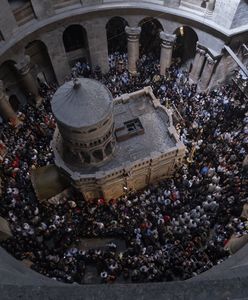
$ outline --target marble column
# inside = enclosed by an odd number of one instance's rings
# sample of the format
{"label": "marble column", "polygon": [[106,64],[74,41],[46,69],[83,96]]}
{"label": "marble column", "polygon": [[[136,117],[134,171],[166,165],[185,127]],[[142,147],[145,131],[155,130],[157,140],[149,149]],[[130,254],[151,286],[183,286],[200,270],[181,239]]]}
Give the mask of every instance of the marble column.
{"label": "marble column", "polygon": [[8,96],[6,95],[3,82],[0,79],[0,114],[3,119],[8,122],[9,122],[15,127],[19,125],[21,123],[12,107],[11,106],[8,100]]}
{"label": "marble column", "polygon": [[197,45],[195,57],[193,63],[193,65],[191,71],[189,75],[189,79],[190,83],[197,83],[198,79],[200,78],[200,74],[204,63],[206,58],[205,56],[206,52],[206,50],[199,48],[198,45]]}
{"label": "marble column", "polygon": [[207,90],[209,84],[212,77],[213,72],[216,62],[209,54],[206,54],[206,63],[205,63],[203,71],[200,79],[199,86],[200,90]]}
{"label": "marble column", "polygon": [[165,73],[166,69],[170,67],[172,60],[173,47],[176,37],[176,35],[174,35],[168,34],[162,31],[161,33],[160,31],[160,37],[162,41],[161,45],[160,62],[160,75],[165,75]]}
{"label": "marble column", "polygon": [[30,58],[27,54],[21,61],[14,65],[20,77],[22,87],[23,87],[25,93],[29,99],[28,100],[32,102],[30,103],[36,106],[36,107],[40,105],[42,101],[42,99],[39,93],[37,84],[30,71]]}
{"label": "marble column", "polygon": [[141,27],[130,27],[126,26],[125,28],[126,34],[127,32],[128,46],[128,69],[130,73],[135,75],[137,72],[136,65],[137,61],[139,58],[139,38],[141,30]]}

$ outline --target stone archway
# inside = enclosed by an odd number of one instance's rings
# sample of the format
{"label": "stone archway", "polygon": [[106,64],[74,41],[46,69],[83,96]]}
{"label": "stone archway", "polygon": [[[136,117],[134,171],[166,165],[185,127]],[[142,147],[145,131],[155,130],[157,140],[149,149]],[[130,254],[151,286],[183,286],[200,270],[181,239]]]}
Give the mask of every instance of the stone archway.
{"label": "stone archway", "polygon": [[33,77],[38,79],[39,78],[39,74],[43,74],[44,80],[48,83],[53,82],[56,80],[53,68],[49,54],[46,46],[43,42],[39,40],[37,40],[30,42],[25,48],[25,54],[29,56],[30,58],[30,70],[33,75]]}
{"label": "stone archway", "polygon": [[175,30],[174,34],[176,34],[176,40],[174,45],[173,56],[175,58],[179,58],[182,64],[186,63],[193,59],[195,55],[196,51],[196,44],[198,40],[198,37],[196,33],[191,27],[185,26],[181,26]]}
{"label": "stone archway", "polygon": [[127,38],[125,30],[125,27],[128,26],[128,22],[123,18],[118,16],[115,16],[108,21],[106,25],[106,29],[108,46],[108,54],[111,54],[115,52],[118,52],[122,54],[127,52]]}
{"label": "stone archway", "polygon": [[75,24],[66,28],[63,34],[63,41],[69,64],[72,66],[78,61],[86,63],[90,63],[90,58],[89,51],[87,34],[86,30],[81,25]]}
{"label": "stone archway", "polygon": [[151,17],[149,17],[144,19],[138,24],[141,28],[140,39],[140,54],[143,55],[143,54],[150,55],[157,59],[159,58],[160,54],[160,47],[161,41],[160,36],[160,32],[163,31],[163,27],[160,22],[156,19]]}

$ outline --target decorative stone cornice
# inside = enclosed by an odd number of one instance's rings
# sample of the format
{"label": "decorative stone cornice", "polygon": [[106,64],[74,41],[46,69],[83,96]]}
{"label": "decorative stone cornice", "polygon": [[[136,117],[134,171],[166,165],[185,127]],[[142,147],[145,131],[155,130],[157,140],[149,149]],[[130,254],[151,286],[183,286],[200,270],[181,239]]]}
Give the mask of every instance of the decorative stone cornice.
{"label": "decorative stone cornice", "polygon": [[22,76],[27,74],[30,70],[30,56],[26,55],[25,55],[23,59],[17,63],[15,65],[16,70],[18,71],[21,76],[22,74]]}

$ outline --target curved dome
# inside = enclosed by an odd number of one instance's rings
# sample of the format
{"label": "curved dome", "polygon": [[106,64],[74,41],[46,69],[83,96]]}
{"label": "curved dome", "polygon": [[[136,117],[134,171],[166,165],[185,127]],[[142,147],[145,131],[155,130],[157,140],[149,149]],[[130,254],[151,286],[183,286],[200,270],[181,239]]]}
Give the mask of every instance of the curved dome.
{"label": "curved dome", "polygon": [[78,78],[72,81],[67,82],[58,89],[54,95],[51,104],[53,113],[56,119],[65,125],[77,128],[86,127],[93,125],[104,119],[112,110],[112,96],[110,92],[104,85],[97,81],[92,79],[84,78]]}

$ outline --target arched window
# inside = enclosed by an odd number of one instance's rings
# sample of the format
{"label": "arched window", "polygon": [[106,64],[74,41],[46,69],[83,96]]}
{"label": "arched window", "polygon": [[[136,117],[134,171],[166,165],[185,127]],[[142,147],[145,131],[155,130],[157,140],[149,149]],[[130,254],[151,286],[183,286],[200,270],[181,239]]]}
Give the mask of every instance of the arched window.
{"label": "arched window", "polygon": [[89,164],[91,162],[90,155],[89,154],[85,152],[81,152],[81,155],[84,160],[85,163]]}
{"label": "arched window", "polygon": [[95,162],[101,162],[103,159],[103,154],[102,150],[94,150],[96,151],[92,151],[94,152],[92,153],[95,160]]}

